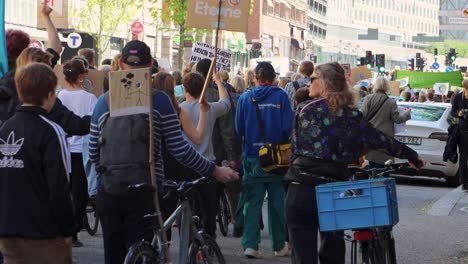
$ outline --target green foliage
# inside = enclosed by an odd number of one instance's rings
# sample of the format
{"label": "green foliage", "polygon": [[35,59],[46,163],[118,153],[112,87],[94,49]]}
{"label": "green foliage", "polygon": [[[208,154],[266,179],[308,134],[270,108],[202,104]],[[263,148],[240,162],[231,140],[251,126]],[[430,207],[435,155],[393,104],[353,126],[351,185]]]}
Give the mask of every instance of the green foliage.
{"label": "green foliage", "polygon": [[[174,21],[174,23],[180,26],[184,26],[187,14],[188,4],[188,0],[164,0],[164,4],[165,4],[167,9],[163,10],[159,9],[155,7],[150,8],[150,13],[154,19],[161,19],[164,21]],[[158,0],[148,0],[155,6]]]}
{"label": "green foliage", "polygon": [[439,58],[443,58],[447,52],[449,52],[450,48],[454,48],[458,54],[457,57],[461,57],[466,58],[468,57],[468,46],[466,42],[460,41],[451,40],[447,40],[443,42],[435,42],[430,44],[430,45],[425,51],[429,53],[433,53],[435,47],[436,48],[438,49]]}
{"label": "green foliage", "polygon": [[73,11],[80,19],[78,26],[78,29],[88,33],[95,39],[96,43],[98,58],[98,62],[102,55],[110,46],[110,37],[118,33],[119,26],[128,24],[135,16],[137,12],[142,6],[141,0],[85,0],[81,9]]}

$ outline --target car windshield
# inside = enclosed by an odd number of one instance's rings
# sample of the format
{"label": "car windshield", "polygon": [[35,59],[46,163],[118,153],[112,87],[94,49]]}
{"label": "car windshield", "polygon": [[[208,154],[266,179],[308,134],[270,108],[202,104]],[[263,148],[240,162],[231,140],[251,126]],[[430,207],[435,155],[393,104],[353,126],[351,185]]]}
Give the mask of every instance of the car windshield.
{"label": "car windshield", "polygon": [[414,121],[433,121],[431,122],[437,121],[441,118],[443,114],[446,110],[446,108],[444,107],[428,104],[410,104],[406,105],[399,105],[399,108],[411,107],[411,120]]}

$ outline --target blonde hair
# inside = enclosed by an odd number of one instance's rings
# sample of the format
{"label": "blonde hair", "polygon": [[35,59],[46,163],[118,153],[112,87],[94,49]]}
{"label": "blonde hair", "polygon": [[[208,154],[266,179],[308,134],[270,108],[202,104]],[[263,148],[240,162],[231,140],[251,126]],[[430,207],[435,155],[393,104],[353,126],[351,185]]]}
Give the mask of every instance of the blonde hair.
{"label": "blonde hair", "polygon": [[254,71],[252,70],[246,70],[244,76],[244,78],[247,88],[255,86],[254,75]]}
{"label": "blonde hair", "polygon": [[234,88],[238,94],[242,94],[245,90],[246,88],[246,84],[244,80],[241,76],[235,76],[235,77],[231,79],[230,83]]}
{"label": "blonde hair", "polygon": [[116,54],[118,55],[115,55],[111,63],[111,71],[118,71],[120,70],[119,61],[121,57],[121,54]]}
{"label": "blonde hair", "polygon": [[385,77],[381,76],[379,77],[378,77],[374,84],[373,90],[375,94],[376,93],[379,92],[387,94],[390,90],[390,84],[388,80]]}
{"label": "blonde hair", "polygon": [[341,109],[345,107],[355,107],[356,99],[348,85],[345,74],[344,70],[341,65],[335,62],[331,62],[333,63],[328,63],[317,66],[314,72],[315,78],[316,76],[321,83],[323,88],[322,95],[327,101],[330,109],[334,113]]}
{"label": "blonde hair", "polygon": [[23,67],[33,62],[44,63],[50,65],[51,63],[52,55],[48,53],[43,51],[42,49],[33,47],[29,47],[25,49],[24,49],[17,58],[16,60],[16,64],[17,68]]}
{"label": "blonde hair", "polygon": [[278,86],[282,88],[285,88],[288,83],[288,80],[282,78],[278,83]]}

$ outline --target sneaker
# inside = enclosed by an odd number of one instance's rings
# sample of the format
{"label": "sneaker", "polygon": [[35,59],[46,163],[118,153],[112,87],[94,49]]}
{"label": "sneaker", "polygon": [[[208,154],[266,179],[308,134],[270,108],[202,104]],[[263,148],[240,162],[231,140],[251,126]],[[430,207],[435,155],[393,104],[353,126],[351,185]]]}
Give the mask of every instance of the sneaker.
{"label": "sneaker", "polygon": [[252,259],[258,259],[263,258],[263,255],[257,250],[255,250],[251,248],[247,248],[247,250],[246,248],[244,254],[247,258]]}
{"label": "sneaker", "polygon": [[81,241],[77,240],[75,240],[72,245],[72,247],[75,247],[73,248],[78,247],[83,247],[83,243]]}
{"label": "sneaker", "polygon": [[278,251],[275,251],[274,253],[275,257],[285,257],[290,256],[290,252],[288,244],[286,243],[282,250]]}

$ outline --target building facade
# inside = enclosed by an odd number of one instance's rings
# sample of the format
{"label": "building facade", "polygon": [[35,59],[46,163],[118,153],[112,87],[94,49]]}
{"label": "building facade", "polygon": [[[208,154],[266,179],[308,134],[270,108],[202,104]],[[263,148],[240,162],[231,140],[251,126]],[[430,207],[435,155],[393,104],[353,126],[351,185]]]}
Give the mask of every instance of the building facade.
{"label": "building facade", "polygon": [[455,40],[468,41],[468,0],[440,0],[440,35],[446,39]]}
{"label": "building facade", "polygon": [[317,55],[322,52],[322,48],[326,46],[327,26],[327,7],[328,5],[327,0],[308,0],[308,14],[307,18],[308,28],[306,51],[309,58],[317,62]]}
{"label": "building facade", "polygon": [[370,50],[375,54],[381,53],[386,54],[386,68],[392,68],[397,67],[404,68],[409,57],[414,56],[416,52],[421,52],[426,45],[413,41],[413,37],[420,36],[439,36],[439,20],[438,22],[440,0],[395,0],[391,1],[369,0],[329,0],[327,12],[327,30],[326,39],[328,44],[323,52],[322,61],[329,61],[337,60],[343,63],[350,63],[353,67],[357,64],[358,58],[364,56],[366,50]]}

